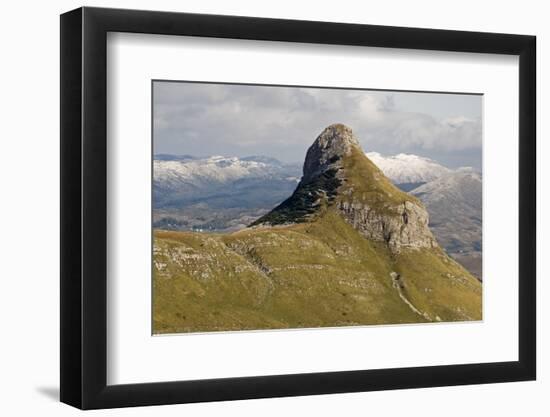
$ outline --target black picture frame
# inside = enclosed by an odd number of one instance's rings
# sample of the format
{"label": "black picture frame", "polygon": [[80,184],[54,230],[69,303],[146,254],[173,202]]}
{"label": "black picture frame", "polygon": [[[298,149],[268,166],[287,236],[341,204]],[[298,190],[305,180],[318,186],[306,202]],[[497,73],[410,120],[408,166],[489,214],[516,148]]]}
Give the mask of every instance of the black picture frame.
{"label": "black picture frame", "polygon": [[[61,15],[61,307],[61,401],[82,409],[89,409],[275,397],[534,380],[536,376],[536,74],[536,38],[532,36],[273,19],[83,7]],[[107,386],[107,272],[107,180],[106,42],[108,32],[120,32],[328,44],[516,55],[519,59],[519,348],[519,361],[418,367],[232,378]]]}

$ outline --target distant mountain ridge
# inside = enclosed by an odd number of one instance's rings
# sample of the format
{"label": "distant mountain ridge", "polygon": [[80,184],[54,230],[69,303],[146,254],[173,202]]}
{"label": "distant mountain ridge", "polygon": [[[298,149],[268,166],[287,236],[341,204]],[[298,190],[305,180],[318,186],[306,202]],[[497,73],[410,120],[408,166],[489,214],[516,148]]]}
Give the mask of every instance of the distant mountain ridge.
{"label": "distant mountain ridge", "polygon": [[290,167],[273,158],[265,157],[248,157],[242,158],[234,157],[216,156],[200,159],[188,156],[176,157],[170,159],[165,154],[159,158],[154,158],[154,183],[160,186],[172,181],[190,185],[205,185],[209,183],[225,183],[246,178],[266,178],[275,177],[279,178],[292,177],[295,172],[288,172],[282,167]]}
{"label": "distant mountain ridge", "polygon": [[286,165],[272,158],[264,157],[252,157],[244,158],[217,156],[212,156],[204,159],[193,158],[177,159],[155,159],[153,163],[153,189],[156,196],[154,205],[158,207],[168,206],[173,204],[178,205],[201,198],[205,198],[219,191],[229,191],[233,187],[245,184],[249,186],[256,183],[275,182],[287,182],[289,188],[294,186],[299,179],[299,166]]}
{"label": "distant mountain ridge", "polygon": [[192,157],[188,155],[180,156],[156,155],[153,164],[153,218],[155,227],[177,230],[217,230],[221,231],[234,230],[245,227],[248,223],[261,215],[286,198],[296,186],[301,175],[301,166],[283,163],[273,158],[263,156],[235,157],[213,156],[205,158]]}
{"label": "distant mountain ridge", "polygon": [[402,153],[392,156],[384,156],[377,152],[367,152],[367,157],[380,168],[389,179],[395,184],[408,191],[415,187],[406,187],[407,184],[413,184],[416,186],[426,183],[453,171],[431,159],[411,154]]}
{"label": "distant mountain ridge", "polygon": [[472,170],[464,169],[459,169],[435,179],[411,191],[411,193],[422,200],[430,214],[430,226],[440,243],[448,253],[463,264],[478,277],[482,279],[482,179],[480,174]]}

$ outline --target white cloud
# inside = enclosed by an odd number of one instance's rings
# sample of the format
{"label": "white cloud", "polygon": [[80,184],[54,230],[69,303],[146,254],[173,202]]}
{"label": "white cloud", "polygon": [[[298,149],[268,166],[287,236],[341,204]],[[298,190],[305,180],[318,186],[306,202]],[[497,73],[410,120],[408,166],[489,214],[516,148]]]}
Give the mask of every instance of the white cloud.
{"label": "white cloud", "polygon": [[[206,154],[232,153],[239,154],[266,153],[285,160],[301,160],[303,153],[325,126],[335,122],[347,124],[355,131],[366,151],[379,151],[385,154],[405,152],[432,154],[481,151],[481,117],[476,119],[453,113],[444,118],[439,118],[434,115],[414,111],[414,106],[404,109],[398,106],[399,100],[405,93],[354,90],[320,89],[188,83],[163,83],[155,83],[154,104],[155,148],[164,152]],[[440,110],[458,96],[443,94],[432,94],[434,102]],[[467,109],[469,114],[481,114],[481,100],[475,102],[479,109]]]}

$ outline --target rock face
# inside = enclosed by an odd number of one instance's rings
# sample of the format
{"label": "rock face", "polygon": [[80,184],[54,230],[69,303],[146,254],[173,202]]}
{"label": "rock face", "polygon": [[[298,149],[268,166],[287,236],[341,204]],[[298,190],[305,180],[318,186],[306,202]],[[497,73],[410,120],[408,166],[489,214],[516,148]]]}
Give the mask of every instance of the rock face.
{"label": "rock face", "polygon": [[258,226],[265,225],[269,226],[301,223],[311,220],[322,209],[323,205],[332,205],[342,184],[343,157],[350,154],[353,148],[359,145],[349,128],[340,124],[335,124],[328,127],[321,133],[307,152],[303,168],[303,175],[301,180],[292,195],[271,211],[254,222],[249,226]]}
{"label": "rock face", "polygon": [[357,139],[350,128],[342,124],[333,124],[326,128],[317,138],[307,152],[304,164],[302,182],[310,182],[315,180],[319,176],[332,170],[338,170],[342,168],[342,158],[350,155],[354,147],[360,147],[359,143]]}
{"label": "rock face", "polygon": [[348,222],[365,237],[371,240],[386,242],[393,252],[399,252],[402,247],[417,248],[429,248],[438,246],[428,226],[428,214],[424,208],[409,201],[396,206],[387,207],[387,211],[383,214],[365,204],[342,201],[338,203],[338,208]]}
{"label": "rock face", "polygon": [[428,226],[428,213],[417,199],[399,190],[384,175],[365,155],[357,139],[350,128],[341,124],[333,124],[325,129],[317,138],[307,152],[303,170],[303,176],[292,196],[250,226],[291,224],[310,221],[325,210],[336,210],[343,218],[366,238],[371,240],[385,242],[392,252],[399,252],[403,247],[414,248],[429,248],[438,246]]}

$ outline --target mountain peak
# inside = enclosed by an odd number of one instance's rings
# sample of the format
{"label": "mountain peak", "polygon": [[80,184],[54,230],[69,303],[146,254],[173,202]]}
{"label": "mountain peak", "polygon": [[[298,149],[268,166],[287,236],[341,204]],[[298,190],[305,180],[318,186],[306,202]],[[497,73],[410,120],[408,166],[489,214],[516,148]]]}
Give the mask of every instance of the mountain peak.
{"label": "mountain peak", "polygon": [[358,145],[358,141],[356,137],[355,137],[351,128],[343,124],[339,123],[334,123],[325,128],[317,138],[316,141],[325,144],[326,147],[337,146],[344,144],[353,144]]}
{"label": "mountain peak", "polygon": [[254,222],[251,226],[270,225],[282,225],[314,221],[328,211],[335,211],[357,230],[367,239],[385,242],[393,251],[399,251],[402,246],[415,247],[434,247],[436,243],[428,227],[428,214],[418,199],[397,189],[377,166],[365,155],[351,129],[341,124],[335,124],[326,128],[316,139],[307,152],[303,170],[303,177],[292,195],[271,211]]}
{"label": "mountain peak", "polygon": [[335,123],[324,129],[308,150],[306,156],[303,169],[304,180],[307,181],[326,171],[334,168],[344,156],[349,155],[354,147],[360,147],[359,143],[357,139],[350,128],[340,123]]}

